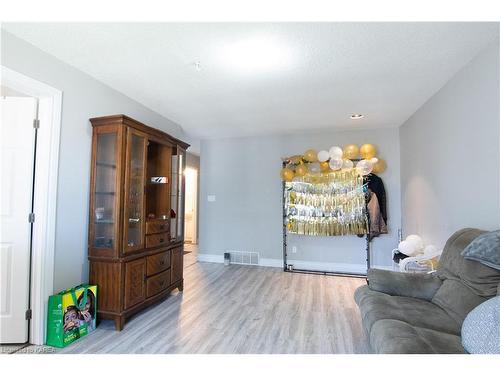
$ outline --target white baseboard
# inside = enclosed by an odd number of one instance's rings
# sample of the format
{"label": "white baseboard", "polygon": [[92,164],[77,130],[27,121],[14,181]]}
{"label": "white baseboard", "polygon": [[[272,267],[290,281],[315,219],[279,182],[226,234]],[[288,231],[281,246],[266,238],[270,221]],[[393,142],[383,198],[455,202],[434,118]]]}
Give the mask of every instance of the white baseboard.
{"label": "white baseboard", "polygon": [[[294,268],[298,269],[311,270],[330,272],[341,272],[350,273],[348,272],[366,274],[366,265],[362,264],[337,263],[329,262],[315,262],[309,261],[289,260],[287,264],[293,264]],[[210,254],[198,253],[197,260],[200,262],[223,263],[224,259],[223,255],[217,254]],[[259,266],[281,268],[283,267],[283,259],[265,258],[259,258]],[[373,268],[392,270],[392,266],[380,266],[374,265]]]}
{"label": "white baseboard", "polygon": [[282,259],[264,258],[260,258],[259,261],[259,265],[261,266],[268,267],[283,268],[283,261]]}
{"label": "white baseboard", "polygon": [[219,263],[224,263],[224,259],[223,255],[215,254],[204,254],[198,253],[197,258],[198,261],[200,262]]}

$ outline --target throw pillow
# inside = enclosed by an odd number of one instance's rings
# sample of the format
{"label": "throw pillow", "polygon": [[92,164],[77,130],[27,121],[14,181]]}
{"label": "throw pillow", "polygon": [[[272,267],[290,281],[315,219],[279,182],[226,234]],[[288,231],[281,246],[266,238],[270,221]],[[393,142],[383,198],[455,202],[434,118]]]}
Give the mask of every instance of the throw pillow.
{"label": "throw pillow", "polygon": [[463,347],[471,354],[500,354],[500,296],[497,296],[479,305],[468,314],[464,321],[461,334]]}
{"label": "throw pillow", "polygon": [[477,261],[487,266],[500,270],[500,230],[488,232],[481,235],[476,238],[465,248],[461,254],[465,259]]}

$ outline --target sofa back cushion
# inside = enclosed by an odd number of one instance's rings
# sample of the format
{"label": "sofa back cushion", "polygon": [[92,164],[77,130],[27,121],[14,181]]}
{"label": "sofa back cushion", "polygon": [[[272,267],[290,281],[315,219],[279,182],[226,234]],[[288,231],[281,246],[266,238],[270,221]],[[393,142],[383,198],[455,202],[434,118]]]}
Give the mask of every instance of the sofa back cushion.
{"label": "sofa back cushion", "polygon": [[478,262],[465,259],[461,254],[464,249],[468,245],[477,237],[486,232],[476,229],[467,228],[458,231],[451,236],[446,244],[441,257],[437,272],[437,276],[443,280],[443,285],[436,293],[432,301],[443,309],[461,325],[468,313],[478,305],[497,294],[497,289],[500,282],[500,271],[484,265]]}

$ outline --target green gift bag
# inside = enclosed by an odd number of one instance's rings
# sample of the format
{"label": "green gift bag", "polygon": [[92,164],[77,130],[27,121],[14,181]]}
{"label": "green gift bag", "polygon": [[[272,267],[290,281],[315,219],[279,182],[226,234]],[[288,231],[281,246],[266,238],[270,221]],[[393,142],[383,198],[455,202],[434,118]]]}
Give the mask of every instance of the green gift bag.
{"label": "green gift bag", "polygon": [[95,329],[96,325],[97,301],[97,285],[82,284],[74,288],[68,289],[49,297],[48,306],[47,333],[47,345],[58,347],[64,347],[84,336]]}

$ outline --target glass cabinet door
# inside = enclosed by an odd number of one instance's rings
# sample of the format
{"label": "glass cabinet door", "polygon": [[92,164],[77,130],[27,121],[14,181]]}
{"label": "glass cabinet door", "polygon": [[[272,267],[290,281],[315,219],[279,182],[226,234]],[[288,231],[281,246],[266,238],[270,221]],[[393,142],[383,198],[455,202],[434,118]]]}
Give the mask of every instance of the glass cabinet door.
{"label": "glass cabinet door", "polygon": [[172,156],[172,166],[171,201],[171,223],[170,227],[171,237],[171,241],[183,241],[184,213],[184,177],[185,155],[185,150],[174,146]]}
{"label": "glass cabinet door", "polygon": [[125,179],[126,183],[125,198],[125,224],[124,253],[140,249],[144,247],[144,194],[145,172],[146,144],[146,137],[141,133],[129,128],[127,137],[126,172]]}
{"label": "glass cabinet door", "polygon": [[184,205],[185,183],[185,175],[184,177],[185,165],[186,151],[178,147],[177,146],[179,160],[178,161],[178,173],[179,177],[178,182],[178,211],[179,213],[177,219],[177,237],[180,241],[184,239],[184,217],[185,209]]}
{"label": "glass cabinet door", "polygon": [[179,160],[176,147],[174,147],[172,151],[171,162],[171,178],[170,201],[170,205],[171,209],[170,214],[170,238],[173,243],[177,240],[177,220],[178,212],[179,176],[178,160]]}
{"label": "glass cabinet door", "polygon": [[96,134],[95,147],[95,161],[93,194],[91,218],[90,246],[99,249],[115,249],[115,224],[117,219],[116,206],[117,182],[117,131],[110,132],[100,131]]}

